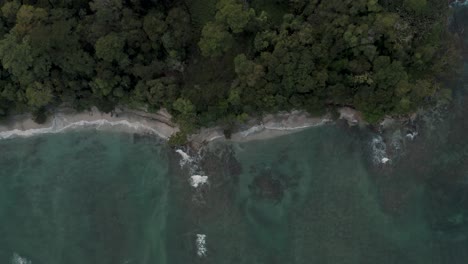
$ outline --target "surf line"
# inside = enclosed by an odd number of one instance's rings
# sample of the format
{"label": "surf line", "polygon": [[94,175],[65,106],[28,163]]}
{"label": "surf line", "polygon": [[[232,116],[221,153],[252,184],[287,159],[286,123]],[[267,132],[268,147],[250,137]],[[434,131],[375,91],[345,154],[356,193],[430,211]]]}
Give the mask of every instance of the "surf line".
{"label": "surf line", "polygon": [[66,118],[57,116],[53,118],[51,126],[47,127],[27,129],[27,130],[14,129],[0,132],[0,139],[6,139],[18,137],[31,137],[36,135],[47,134],[53,134],[60,133],[75,129],[81,128],[85,128],[90,127],[98,129],[109,128],[114,128],[118,126],[126,127],[135,131],[136,132],[143,132],[141,131],[149,132],[158,136],[164,139],[168,138],[155,129],[138,122],[131,122],[127,120],[110,121],[105,119],[92,120],[92,121],[83,120],[75,122],[68,122]]}
{"label": "surf line", "polygon": [[[179,164],[181,168],[188,166],[189,172],[190,174],[189,183],[196,191],[203,186],[209,184],[208,176],[206,176],[204,172],[200,169],[198,163],[200,159],[200,155],[192,157],[188,153],[181,149],[176,149],[175,152],[180,155],[181,159]],[[206,257],[208,250],[206,246],[206,234],[197,233],[195,239],[195,243],[197,250],[197,257]]]}

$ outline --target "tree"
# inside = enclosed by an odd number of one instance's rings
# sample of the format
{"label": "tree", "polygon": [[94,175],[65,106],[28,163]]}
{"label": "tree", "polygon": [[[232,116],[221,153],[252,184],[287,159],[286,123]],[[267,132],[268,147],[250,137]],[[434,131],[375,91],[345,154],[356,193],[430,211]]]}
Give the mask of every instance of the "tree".
{"label": "tree", "polygon": [[216,14],[216,22],[227,25],[230,30],[234,33],[239,33],[243,32],[246,27],[252,20],[255,16],[255,12],[252,8],[246,9],[243,8],[243,5],[235,0],[220,0],[217,5],[218,10]]}
{"label": "tree", "polygon": [[192,103],[188,100],[183,98],[178,98],[173,104],[173,106],[174,110],[178,112],[182,115],[190,115],[194,113],[195,108]]}
{"label": "tree", "polygon": [[26,5],[22,5],[18,11],[16,15],[16,23],[12,30],[17,36],[21,37],[28,33],[34,27],[39,25],[47,20],[48,14],[46,10],[42,8],[36,8],[32,6]]}
{"label": "tree", "polygon": [[[148,104],[152,107],[158,109],[163,106],[166,102],[170,102],[174,99],[177,87],[174,78],[163,77],[162,78],[150,80],[145,82],[141,81],[136,86],[132,96],[132,100],[138,104]],[[182,106],[179,110],[184,108]]]}
{"label": "tree", "polygon": [[47,105],[52,101],[53,97],[52,89],[47,85],[38,82],[34,82],[34,83],[28,86],[26,90],[26,96],[28,100],[28,104],[33,107],[35,108],[39,108]]}
{"label": "tree", "polygon": [[220,56],[224,53],[228,51],[232,46],[234,41],[232,35],[221,25],[215,23],[209,22],[203,28],[201,38],[198,44],[203,55],[209,57],[215,57]]}
{"label": "tree", "polygon": [[94,0],[89,3],[90,8],[94,13],[92,17],[93,22],[89,24],[90,32],[90,40],[96,40],[99,36],[103,36],[113,31],[118,31],[120,24],[120,20],[122,16],[122,12],[123,6],[122,0]]}
{"label": "tree", "polygon": [[21,6],[21,3],[17,0],[13,0],[15,1],[11,1],[5,2],[1,9],[3,17],[5,18],[7,22],[12,23],[14,23],[16,19],[16,15]]}
{"label": "tree", "polygon": [[259,80],[265,75],[263,66],[255,63],[252,61],[248,60],[245,54],[239,54],[234,60],[235,67],[235,71],[239,79],[248,86],[254,87]]}
{"label": "tree", "polygon": [[162,13],[152,10],[154,11],[149,12],[144,18],[143,23],[143,28],[147,35],[148,35],[149,39],[155,42],[159,42],[162,35],[167,29],[167,25],[165,21],[164,16]]}
{"label": "tree", "polygon": [[[78,1],[58,0],[2,1],[0,31],[0,107],[3,113],[10,109],[38,112],[56,103],[67,102],[80,110],[95,105],[107,111],[120,104],[152,110],[167,107],[182,129],[181,135],[185,136],[196,127],[217,122],[233,123],[247,115],[261,112],[300,109],[317,112],[330,104],[352,105],[374,122],[386,114],[403,114],[423,106],[450,101],[450,94],[438,80],[446,80],[455,75],[454,69],[459,68],[460,56],[454,40],[444,26],[449,10],[445,2],[438,0],[401,0],[389,1],[367,0],[344,1],[336,0],[273,0],[268,10],[279,9],[274,23],[270,24],[264,11],[258,17],[247,1],[235,0],[214,0],[209,12],[199,11],[207,17],[200,19],[190,3],[186,6],[179,1],[107,0]],[[199,32],[199,21],[212,21],[204,24]]]}
{"label": "tree", "polygon": [[0,40],[0,59],[4,68],[9,71],[14,79],[22,83],[27,84],[33,82],[35,78],[32,71],[30,70],[33,65],[34,61],[31,52],[31,48],[29,44],[27,39],[22,41],[18,43],[15,35],[11,34],[7,34],[6,37]]}
{"label": "tree", "polygon": [[188,45],[192,38],[192,32],[190,20],[190,15],[183,9],[179,7],[171,9],[168,13],[165,21],[168,26],[170,30],[164,34],[162,39],[164,47],[168,51],[173,50],[179,53]]}
{"label": "tree", "polygon": [[98,39],[95,45],[96,55],[99,58],[105,61],[110,63],[115,62],[121,63],[123,66],[128,64],[128,59],[126,55],[123,51],[125,44],[125,39],[120,35],[116,33],[111,33],[107,35]]}
{"label": "tree", "polygon": [[404,3],[405,7],[410,10],[420,14],[424,12],[427,6],[427,0],[405,0]]}

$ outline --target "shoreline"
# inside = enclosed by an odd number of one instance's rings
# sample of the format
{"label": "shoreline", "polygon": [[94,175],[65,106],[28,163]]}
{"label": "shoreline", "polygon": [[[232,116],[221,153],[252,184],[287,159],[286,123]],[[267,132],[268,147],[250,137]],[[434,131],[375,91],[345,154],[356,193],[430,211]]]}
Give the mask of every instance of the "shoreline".
{"label": "shoreline", "polygon": [[[156,113],[152,113],[136,110],[122,109],[118,108],[111,113],[105,114],[94,107],[88,111],[80,112],[63,108],[58,110],[43,124],[38,124],[34,122],[29,114],[12,116],[4,122],[0,122],[0,140],[19,137],[29,137],[37,135],[61,133],[73,130],[87,130],[92,129],[100,131],[114,131],[126,133],[151,134],[156,136],[160,139],[167,141],[171,136],[179,131],[178,126],[171,121],[171,116],[164,108]],[[302,131],[306,129],[335,123],[339,120],[346,122],[348,126],[369,127],[370,125],[364,121],[360,112],[348,107],[343,107],[338,109],[339,116],[333,117],[330,112],[320,117],[314,117],[304,111],[283,112],[265,115],[263,118],[251,119],[245,124],[237,126],[228,140],[225,136],[224,129],[220,126],[202,128],[196,133],[189,136],[185,146],[194,150],[199,150],[211,142],[234,142],[243,143],[252,141],[272,139]],[[416,113],[406,118],[398,118],[386,117],[376,126],[372,126],[377,134],[370,143],[374,153],[374,163],[386,165],[387,163],[391,164],[395,156],[393,146],[395,142],[392,133],[405,127],[416,119],[417,114]],[[413,140],[418,134],[418,130],[406,128],[405,137]],[[183,160],[190,160],[186,153],[180,153]]]}
{"label": "shoreline", "polygon": [[[94,106],[91,110],[79,112],[69,108],[60,108],[42,124],[35,123],[30,114],[11,116],[0,123],[0,140],[18,137],[28,137],[43,134],[51,134],[82,129],[94,129],[104,131],[115,131],[131,133],[148,133],[153,134],[164,140],[168,140],[171,136],[179,131],[179,127],[171,121],[172,117],[166,110],[162,109],[155,113],[149,113],[144,111],[121,108],[116,108],[112,113],[102,113]],[[365,127],[370,125],[364,121],[360,112],[348,107],[343,107],[338,109],[339,116],[333,118],[331,112],[319,117],[311,115],[304,111],[295,110],[290,112],[281,112],[274,114],[268,114],[261,118],[251,119],[245,124],[236,127],[228,140],[225,136],[224,129],[220,126],[202,128],[196,133],[189,135],[187,145],[196,149],[210,142],[222,140],[236,142],[244,142],[269,139],[298,132],[308,128],[331,124],[338,120],[344,120],[350,126],[356,126]],[[387,117],[380,123],[379,127],[384,130],[401,123],[401,120]]]}
{"label": "shoreline", "polygon": [[93,128],[99,130],[118,131],[127,132],[142,133],[146,132],[154,134],[163,139],[167,140],[170,136],[178,131],[178,127],[170,121],[171,117],[166,111],[162,110],[156,113],[147,113],[142,111],[117,109],[111,113],[102,113],[94,107],[88,111],[79,112],[69,109],[61,109],[48,118],[46,122],[42,124],[35,123],[29,114],[13,116],[8,118],[0,124],[0,139],[5,139],[17,137],[26,137],[43,134],[51,134],[64,132],[79,129]]}
{"label": "shoreline", "polygon": [[217,126],[209,128],[202,128],[198,133],[194,134],[189,137],[189,142],[196,147],[198,147],[209,142],[221,140],[224,140],[236,142],[245,142],[257,140],[264,140],[290,134],[301,131],[308,128],[320,126],[332,123],[333,121],[330,114],[327,114],[320,117],[314,117],[304,111],[299,111],[286,112],[282,112],[274,114],[269,114],[259,119],[252,119],[246,124],[239,127],[232,133],[228,140],[225,136],[222,127]]}
{"label": "shoreline", "polygon": [[[164,108],[156,113],[150,113],[142,111],[125,109],[117,109],[111,113],[103,113],[93,106],[92,110],[80,112],[66,108],[58,110],[42,124],[35,123],[30,114],[11,116],[0,123],[0,140],[18,137],[28,137],[43,134],[51,134],[80,129],[94,129],[106,131],[114,131],[134,133],[151,133],[167,141],[169,137],[179,131],[178,126],[171,121],[171,116]],[[189,145],[199,146],[215,140],[226,140],[240,142],[255,140],[263,140],[293,133],[312,127],[333,123],[330,113],[320,117],[314,117],[303,111],[293,111],[274,114],[269,114],[260,119],[251,119],[247,124],[240,127],[232,134],[230,139],[226,139],[221,127],[202,128],[196,133],[189,136]]]}

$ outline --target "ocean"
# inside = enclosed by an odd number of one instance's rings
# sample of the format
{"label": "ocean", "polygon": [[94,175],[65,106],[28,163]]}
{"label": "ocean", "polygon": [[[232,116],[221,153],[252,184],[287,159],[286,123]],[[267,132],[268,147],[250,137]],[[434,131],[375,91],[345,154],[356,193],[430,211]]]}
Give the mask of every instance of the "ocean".
{"label": "ocean", "polygon": [[453,105],[449,108],[423,115],[415,131],[396,130],[385,137],[373,131],[338,123],[316,127],[277,138],[239,143],[216,141],[197,152],[187,149],[171,149],[158,136],[87,129],[61,133],[0,140],[0,263],[23,264],[164,263],[360,263],[467,263],[468,256],[468,154],[466,89],[461,85]]}

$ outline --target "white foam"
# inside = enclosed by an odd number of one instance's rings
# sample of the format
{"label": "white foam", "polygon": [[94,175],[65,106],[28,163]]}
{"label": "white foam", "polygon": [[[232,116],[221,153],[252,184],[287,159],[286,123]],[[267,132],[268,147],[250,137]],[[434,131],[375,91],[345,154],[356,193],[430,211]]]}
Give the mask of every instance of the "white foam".
{"label": "white foam", "polygon": [[264,125],[256,125],[258,126],[253,126],[248,129],[241,132],[240,133],[242,137],[246,137],[252,134],[257,133],[265,129]]}
{"label": "white foam", "polygon": [[226,136],[222,135],[218,135],[214,136],[208,139],[207,141],[210,142],[215,140],[219,138],[223,138]]}
{"label": "white foam", "polygon": [[418,132],[414,131],[416,132],[409,133],[405,136],[411,140],[413,140],[418,134]]}
{"label": "white foam", "polygon": [[32,264],[32,262],[26,258],[20,256],[19,254],[15,253],[14,253],[12,258],[11,260],[11,264]]}
{"label": "white foam", "polygon": [[199,186],[204,185],[208,183],[208,176],[196,175],[192,175],[190,179],[190,185],[195,188],[198,188]]}
{"label": "white foam", "polygon": [[329,123],[333,121],[330,119],[322,119],[320,122],[311,124],[308,124],[300,126],[285,126],[280,124],[266,125],[264,127],[265,129],[272,130],[288,131],[297,130],[313,127],[320,126]]}
{"label": "white foam", "polygon": [[180,149],[178,149],[174,151],[180,155],[182,159],[181,158],[180,165],[181,167],[188,163],[189,164],[193,162],[193,158],[190,157],[187,153]]}
{"label": "white foam", "polygon": [[377,136],[372,139],[371,143],[372,153],[372,158],[374,163],[379,164],[385,164],[390,161],[387,154],[386,149],[386,145],[381,136]]}
{"label": "white foam", "polygon": [[256,125],[249,128],[245,130],[240,132],[240,136],[243,137],[247,137],[254,134],[261,132],[265,130],[286,131],[290,131],[299,130],[307,128],[319,126],[332,122],[332,120],[330,119],[323,119],[319,122],[315,123],[311,123],[297,126],[285,125],[283,123],[279,123],[269,122],[265,124]]}
{"label": "white foam", "polygon": [[90,128],[103,129],[109,127],[122,126],[127,127],[135,131],[145,131],[153,133],[157,135],[162,138],[166,139],[167,138],[155,129],[138,122],[129,122],[128,120],[110,121],[105,119],[101,119],[89,121],[83,120],[75,122],[68,122],[66,118],[59,116],[54,117],[51,127],[40,128],[25,130],[21,130],[17,129],[6,131],[0,132],[0,139],[5,139],[17,137],[29,137],[37,135],[46,134],[50,134],[59,133],[74,129],[81,128],[92,127]]}
{"label": "white foam", "polygon": [[204,234],[197,234],[196,242],[197,250],[197,254],[199,257],[203,257],[207,255],[206,240],[206,235]]}
{"label": "white foam", "polygon": [[392,160],[386,157],[385,157],[381,159],[381,163],[384,164],[389,163],[387,162],[392,162],[390,161]]}

